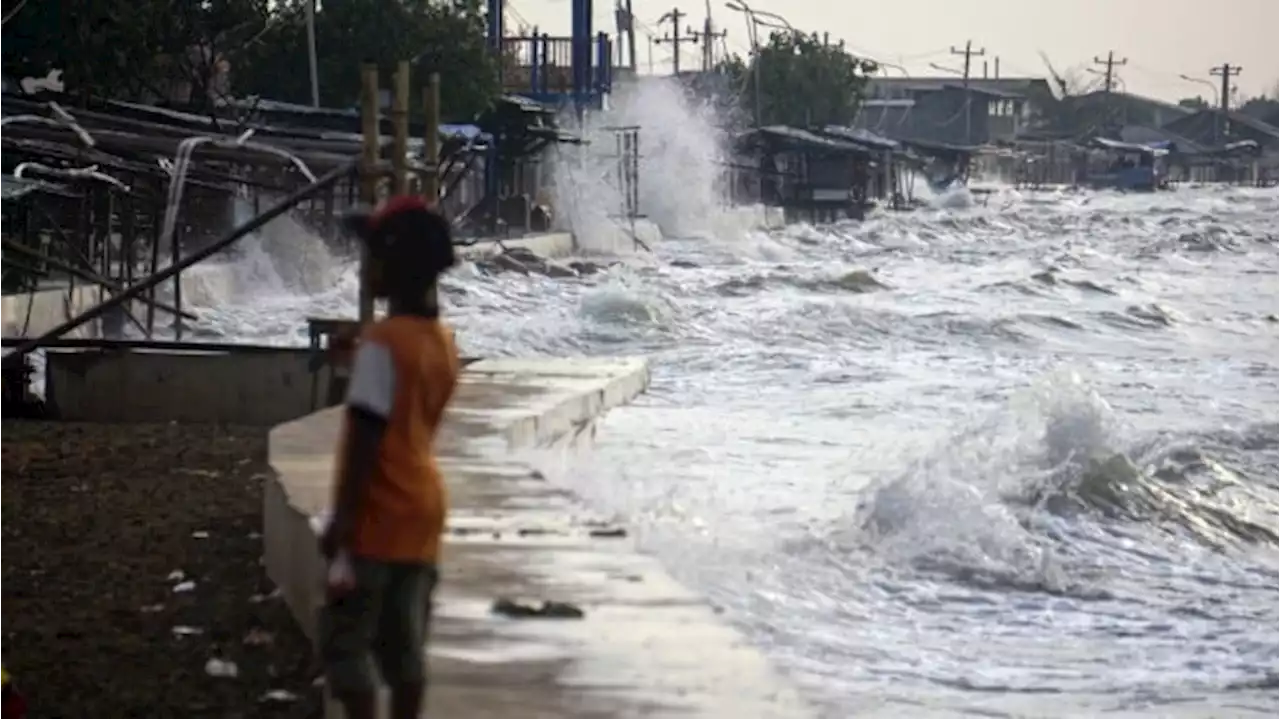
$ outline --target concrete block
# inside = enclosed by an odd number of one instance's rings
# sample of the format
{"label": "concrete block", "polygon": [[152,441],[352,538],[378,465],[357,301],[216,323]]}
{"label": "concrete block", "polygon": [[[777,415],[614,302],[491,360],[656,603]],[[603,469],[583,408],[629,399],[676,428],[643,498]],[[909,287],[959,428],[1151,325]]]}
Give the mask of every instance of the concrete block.
{"label": "concrete block", "polygon": [[[67,421],[118,422],[202,422],[268,426],[312,412],[312,374],[308,365],[310,354],[305,348],[254,348],[250,350],[193,352],[111,351],[49,351],[46,366],[46,399],[59,417]],[[328,377],[321,373],[319,387],[323,390]]]}

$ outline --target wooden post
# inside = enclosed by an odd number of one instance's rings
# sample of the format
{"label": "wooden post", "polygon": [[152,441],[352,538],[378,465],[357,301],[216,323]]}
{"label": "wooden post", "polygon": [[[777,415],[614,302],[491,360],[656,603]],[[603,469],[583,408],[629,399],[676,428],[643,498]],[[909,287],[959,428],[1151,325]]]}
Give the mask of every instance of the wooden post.
{"label": "wooden post", "polygon": [[[362,131],[361,193],[360,201],[370,208],[377,203],[380,122],[378,103],[378,70],[376,65],[364,64],[361,69],[362,81],[361,111]],[[362,243],[360,250],[359,277],[358,320],[362,324],[372,320],[374,305],[373,296],[367,284],[367,250]]]}
{"label": "wooden post", "polygon": [[440,117],[439,110],[440,77],[438,73],[431,73],[424,94],[425,127],[424,134],[424,160],[428,167],[423,178],[423,193],[428,204],[436,204],[439,200],[441,178],[439,174],[439,157],[440,153],[439,138]]}
{"label": "wooden post", "polygon": [[[429,206],[437,207],[440,201],[441,180],[440,173],[440,73],[433,72],[429,75],[427,87],[424,92],[424,162],[426,166],[422,179],[424,199]],[[439,307],[439,297],[438,288],[433,285],[428,292],[426,303],[428,307]]]}
{"label": "wooden post", "polygon": [[[176,340],[182,341],[185,320],[182,316],[182,272],[176,272],[173,276],[173,304],[177,311],[172,320]],[[185,229],[181,223],[175,223],[171,237],[171,253],[170,264],[175,264],[180,261],[182,237]]]}
{"label": "wooden post", "polygon": [[391,114],[393,130],[392,156],[391,160],[393,175],[393,192],[398,195],[407,193],[409,188],[408,167],[408,114],[410,66],[409,61],[399,61],[393,81],[394,85]]}

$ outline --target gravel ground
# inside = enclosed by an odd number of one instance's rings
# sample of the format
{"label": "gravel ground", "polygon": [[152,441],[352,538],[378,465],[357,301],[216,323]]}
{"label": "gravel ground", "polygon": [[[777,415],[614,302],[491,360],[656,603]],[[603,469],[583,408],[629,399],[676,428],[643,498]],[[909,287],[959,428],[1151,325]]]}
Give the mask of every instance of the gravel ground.
{"label": "gravel ground", "polygon": [[[320,717],[320,691],[312,685],[317,672],[308,645],[260,567],[262,482],[267,472],[264,430],[178,425],[109,425],[5,421],[2,426],[3,592],[4,662],[37,717],[80,719],[91,717]],[[236,677],[211,677],[208,665],[212,658],[235,663]]]}

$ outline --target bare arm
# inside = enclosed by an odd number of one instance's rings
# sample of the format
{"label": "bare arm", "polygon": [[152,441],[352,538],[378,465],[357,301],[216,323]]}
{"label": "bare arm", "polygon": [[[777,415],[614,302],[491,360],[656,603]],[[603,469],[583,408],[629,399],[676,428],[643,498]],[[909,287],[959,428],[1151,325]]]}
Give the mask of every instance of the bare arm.
{"label": "bare arm", "polygon": [[378,461],[379,449],[394,401],[395,389],[395,374],[390,352],[385,346],[371,341],[361,343],[355,358],[348,392],[344,444],[336,481],[332,523],[322,542],[322,549],[328,557],[340,549],[350,546],[354,525]]}

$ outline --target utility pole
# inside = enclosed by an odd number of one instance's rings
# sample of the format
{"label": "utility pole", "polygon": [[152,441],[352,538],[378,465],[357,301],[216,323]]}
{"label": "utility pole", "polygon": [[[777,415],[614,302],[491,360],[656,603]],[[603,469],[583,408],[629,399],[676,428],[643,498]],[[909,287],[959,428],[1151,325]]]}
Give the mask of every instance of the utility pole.
{"label": "utility pole", "polygon": [[697,33],[689,29],[690,37],[681,37],[680,19],[686,16],[677,6],[657,20],[659,25],[669,21],[672,25],[672,32],[670,36],[665,35],[661,38],[655,39],[655,43],[670,43],[673,48],[673,73],[678,77],[680,73],[680,55],[682,43],[698,43]]}
{"label": "utility pole", "polygon": [[[634,78],[637,68],[637,49],[635,43],[635,35],[634,18],[632,8],[632,0],[618,0],[615,8],[616,24],[619,35],[625,35],[628,55],[626,64]],[[618,62],[623,63],[621,55]]]}
{"label": "utility pole", "polygon": [[714,67],[714,41],[727,37],[727,31],[714,32],[711,17],[707,16],[704,22],[703,31],[690,31],[690,42],[702,42],[702,70],[709,73]]}
{"label": "utility pole", "polygon": [[1127,64],[1127,58],[1116,60],[1114,56],[1114,51],[1109,51],[1106,60],[1095,56],[1093,60],[1094,64],[1105,66],[1104,77],[1104,95],[1102,104],[1105,124],[1110,124],[1116,119],[1112,106],[1111,97],[1116,81],[1115,68]]}
{"label": "utility pole", "polygon": [[1229,109],[1229,103],[1231,78],[1239,75],[1243,69],[1239,66],[1234,66],[1229,63],[1224,63],[1223,65],[1210,69],[1210,76],[1221,77],[1221,85],[1219,101],[1221,112],[1226,113]]}
{"label": "utility pole", "polygon": [[964,59],[963,70],[963,84],[965,99],[965,144],[971,144],[971,123],[972,119],[971,106],[971,93],[969,87],[969,82],[972,58],[985,56],[985,47],[975,51],[972,48],[972,40],[967,40],[963,51],[953,46],[950,49],[952,55],[963,55]]}
{"label": "utility pole", "polygon": [[1227,115],[1230,106],[1229,102],[1231,78],[1240,74],[1243,69],[1239,66],[1233,66],[1229,62],[1210,70],[1210,76],[1221,77],[1221,88],[1219,94],[1220,113],[1215,122],[1215,135],[1219,143],[1224,143],[1227,135]]}
{"label": "utility pole", "polygon": [[306,17],[307,44],[309,63],[309,70],[311,97],[312,106],[317,108],[320,106],[319,95],[318,66],[316,46],[315,19],[316,0],[305,0]]}
{"label": "utility pole", "polygon": [[963,83],[966,88],[968,87],[971,67],[971,59],[974,57],[981,57],[985,56],[985,47],[976,51],[972,50],[972,41],[969,40],[962,51],[953,46],[950,50],[952,55],[962,55],[964,58],[963,73]]}
{"label": "utility pole", "polygon": [[1105,66],[1104,79],[1104,85],[1105,93],[1110,94],[1113,90],[1115,82],[1115,77],[1114,68],[1127,64],[1128,58],[1116,60],[1114,56],[1114,51],[1109,51],[1106,59],[1095,57],[1093,63]]}

